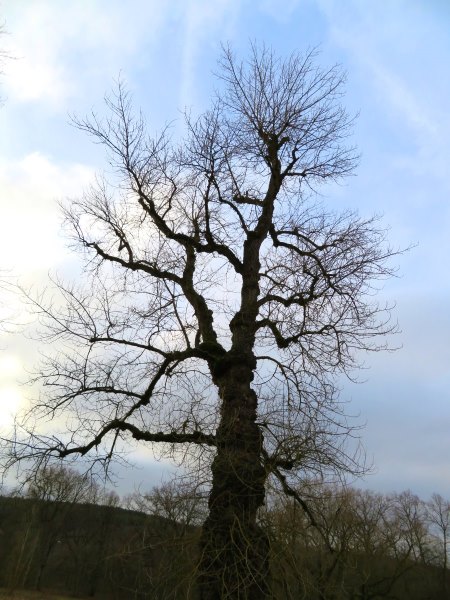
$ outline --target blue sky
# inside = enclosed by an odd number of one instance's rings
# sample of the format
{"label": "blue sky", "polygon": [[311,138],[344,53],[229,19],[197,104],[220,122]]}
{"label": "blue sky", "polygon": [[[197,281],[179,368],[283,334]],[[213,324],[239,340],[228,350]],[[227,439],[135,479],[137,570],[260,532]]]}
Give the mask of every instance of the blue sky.
{"label": "blue sky", "polygon": [[[8,32],[0,41],[14,59],[5,62],[0,90],[5,102],[0,110],[0,265],[28,282],[43,283],[49,269],[76,273],[76,259],[68,253],[61,231],[56,200],[77,195],[105,163],[100,149],[69,125],[69,114],[83,115],[94,107],[101,112],[103,96],[121,75],[147,117],[150,129],[160,129],[170,121],[176,133],[181,124],[180,111],[188,107],[196,111],[205,108],[215,85],[212,75],[222,42],[230,42],[238,54],[245,56],[251,40],[265,42],[281,54],[320,45],[322,64],[340,63],[348,73],[346,104],[349,112],[359,112],[354,139],[362,155],[357,174],[343,185],[324,188],[324,201],[332,208],[355,208],[363,215],[382,214],[393,247],[415,246],[398,260],[399,277],[386,283],[381,296],[397,302],[395,314],[402,331],[392,343],[403,347],[395,353],[368,356],[363,385],[344,384],[343,397],[351,400],[350,409],[368,424],[361,435],[368,454],[377,471],[360,484],[382,491],[410,489],[426,497],[434,490],[450,497],[450,204],[450,112],[448,108],[450,96],[450,3],[446,0],[284,0],[129,0],[3,0],[0,4],[0,18]],[[0,422],[7,424],[11,410],[25,402],[23,389],[16,385],[36,358],[34,346],[3,331],[0,338]],[[123,487],[146,478],[144,488],[158,482],[163,468],[150,466],[127,475]],[[141,451],[136,460],[148,466],[149,458]],[[8,297],[9,310],[16,309]]]}

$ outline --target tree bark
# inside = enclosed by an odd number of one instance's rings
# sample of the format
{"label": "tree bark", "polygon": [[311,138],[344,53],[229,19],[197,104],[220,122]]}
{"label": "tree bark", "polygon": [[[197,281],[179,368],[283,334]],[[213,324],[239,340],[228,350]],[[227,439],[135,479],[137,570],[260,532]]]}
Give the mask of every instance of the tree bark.
{"label": "tree bark", "polygon": [[257,512],[264,502],[266,473],[261,461],[262,434],[256,422],[257,396],[251,387],[253,373],[252,364],[246,364],[245,357],[241,356],[234,359],[226,374],[219,376],[219,388],[222,398],[221,420],[217,432],[217,453],[212,466],[212,488],[209,499],[209,513],[202,530],[199,588],[201,600],[233,599],[246,600],[255,600],[269,597],[268,583],[269,571],[269,546],[267,537],[257,523]]}

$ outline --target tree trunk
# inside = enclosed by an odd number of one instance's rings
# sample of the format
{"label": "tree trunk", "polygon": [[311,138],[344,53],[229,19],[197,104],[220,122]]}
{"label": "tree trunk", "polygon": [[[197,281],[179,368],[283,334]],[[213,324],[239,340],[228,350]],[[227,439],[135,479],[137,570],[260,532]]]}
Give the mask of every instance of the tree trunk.
{"label": "tree trunk", "polygon": [[201,541],[201,550],[199,586],[201,600],[235,599],[244,600],[258,600],[269,597],[269,548],[268,539],[257,523],[257,511],[264,504],[266,474],[261,462],[262,434],[256,422],[257,396],[251,387],[253,368],[240,357],[227,370],[225,375],[217,377],[222,400],[221,419],[217,432],[217,453],[212,466],[212,488],[209,499],[209,514],[203,526]]}

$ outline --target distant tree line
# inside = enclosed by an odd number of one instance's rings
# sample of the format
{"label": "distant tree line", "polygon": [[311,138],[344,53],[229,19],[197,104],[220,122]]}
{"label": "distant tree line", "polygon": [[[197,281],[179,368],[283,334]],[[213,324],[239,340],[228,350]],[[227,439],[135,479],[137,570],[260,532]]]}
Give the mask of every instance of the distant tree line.
{"label": "distant tree line", "polygon": [[261,518],[270,537],[273,556],[273,576],[278,598],[298,598],[324,600],[352,599],[368,600],[381,598],[404,599],[444,599],[449,597],[448,590],[449,580],[447,566],[450,504],[439,495],[434,495],[427,503],[409,491],[388,495],[367,491],[310,484],[309,506],[310,516],[284,498],[275,499]]}
{"label": "distant tree line", "polygon": [[[196,599],[195,587],[198,540],[201,525],[207,510],[205,491],[191,483],[179,482],[162,485],[147,493],[135,493],[121,501],[115,492],[106,492],[89,478],[67,468],[51,467],[42,471],[21,490],[0,497],[0,586],[10,590],[23,589],[52,590],[84,597],[116,599]],[[335,600],[342,599],[368,600],[381,598],[436,599],[450,598],[448,564],[450,502],[436,494],[426,502],[409,491],[398,494],[383,494],[305,481],[303,489],[308,491],[303,511],[295,501],[275,492],[269,494],[266,506],[259,516],[260,524],[269,536],[272,562],[271,579],[275,599]]]}

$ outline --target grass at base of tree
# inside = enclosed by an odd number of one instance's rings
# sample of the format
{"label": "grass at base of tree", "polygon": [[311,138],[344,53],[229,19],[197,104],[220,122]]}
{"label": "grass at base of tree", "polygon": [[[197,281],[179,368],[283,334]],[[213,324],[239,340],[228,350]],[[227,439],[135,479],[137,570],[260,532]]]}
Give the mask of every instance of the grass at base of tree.
{"label": "grass at base of tree", "polygon": [[[40,591],[18,590],[10,591],[6,589],[0,589],[0,600],[12,600],[10,599],[19,600],[72,600],[76,597],[70,596],[61,595],[55,592],[47,591]],[[81,597],[77,597],[78,600],[83,600]]]}

